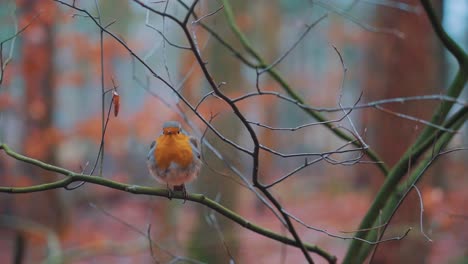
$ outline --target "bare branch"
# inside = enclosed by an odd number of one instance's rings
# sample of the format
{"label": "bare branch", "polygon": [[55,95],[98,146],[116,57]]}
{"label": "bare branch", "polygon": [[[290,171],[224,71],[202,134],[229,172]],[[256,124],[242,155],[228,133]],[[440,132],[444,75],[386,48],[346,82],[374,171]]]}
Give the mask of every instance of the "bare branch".
{"label": "bare branch", "polygon": [[362,2],[368,3],[376,5],[379,5],[407,12],[416,14],[420,14],[422,12],[422,8],[419,6],[407,4],[400,1],[386,0],[359,0]]}
{"label": "bare branch", "polygon": [[272,154],[285,158],[300,157],[306,157],[317,156],[321,157],[325,155],[337,154],[355,152],[359,152],[363,150],[363,148],[357,148],[342,150],[331,151],[323,152],[300,152],[288,154],[285,154],[281,152],[274,150],[263,145],[260,145],[260,149],[264,150],[271,153]]}
{"label": "bare branch", "polygon": [[188,21],[190,17],[194,11],[194,10],[196,6],[199,1],[200,0],[194,0],[187,13],[183,21],[182,22],[183,25],[186,26],[187,26]]}
{"label": "bare branch", "polygon": [[[4,74],[4,73],[8,64],[10,63],[13,57],[13,55],[15,44],[16,37],[20,35],[23,32],[39,17],[40,13],[36,15],[26,24],[26,25],[19,30],[17,28],[17,22],[15,16],[12,17],[14,17],[15,25],[15,33],[11,36],[0,42],[0,88],[3,82]],[[3,48],[5,43],[9,42],[10,41],[12,42],[11,43],[8,56],[5,60],[3,57]]]}
{"label": "bare branch", "polygon": [[447,128],[445,128],[442,126],[432,123],[428,121],[424,120],[404,114],[393,111],[377,105],[375,108],[380,110],[386,113],[388,113],[401,118],[406,119],[420,123],[437,129],[443,131],[453,133],[457,133],[457,131]]}
{"label": "bare branch", "polygon": [[412,186],[415,190],[418,196],[420,204],[420,231],[426,239],[430,242],[434,241],[424,232],[423,221],[423,216],[424,208],[422,196],[419,190],[416,185],[413,184]]}
{"label": "bare branch", "polygon": [[[187,105],[194,114],[201,120],[221,139],[235,148],[252,156],[253,152],[241,146],[226,138],[213,127],[209,123],[199,112],[197,112],[187,99],[180,94],[170,83],[160,76],[141,58],[121,39],[111,32],[101,26],[95,18],[91,16],[87,10],[78,8],[60,0],[52,0],[59,3],[72,8],[76,10],[84,13],[88,15],[93,22],[101,29],[106,33],[113,38],[129,52],[131,56],[141,63],[154,77],[161,81],[175,93],[185,105]],[[156,10],[137,0],[133,1],[144,7],[157,14],[170,19],[175,22],[182,27],[184,27],[179,20],[171,15]],[[183,28],[186,35],[188,39],[192,40],[188,31],[186,28]],[[207,73],[207,69],[203,66],[204,72]],[[194,49],[193,40],[192,42],[192,50]],[[215,87],[217,86],[213,83],[209,83]],[[241,115],[239,110],[237,114]],[[202,60],[198,57],[200,62]]]}
{"label": "bare branch", "polygon": [[306,29],[287,51],[271,64],[260,71],[259,70],[258,75],[260,75],[275,67],[277,65],[292,52],[292,51],[307,35],[310,31],[314,27],[328,16],[328,14],[324,14],[318,19],[310,25],[306,25]]}
{"label": "bare branch", "polygon": [[351,15],[345,10],[341,10],[332,5],[331,5],[327,2],[316,0],[310,0],[314,3],[320,6],[345,18],[359,26],[364,29],[370,32],[376,33],[380,33],[392,35],[398,38],[403,39],[405,38],[405,34],[402,32],[396,29],[390,28],[381,28],[370,25],[362,22],[358,19],[355,17]]}
{"label": "bare branch", "polygon": [[[232,254],[227,244],[224,236],[219,225],[219,223],[215,214],[213,210],[211,210],[205,217],[206,222],[215,229],[215,230],[223,245],[224,249],[226,253],[229,257],[230,258],[229,263],[236,263]],[[219,192],[216,196],[215,201],[219,203],[221,196]]]}
{"label": "bare branch", "polygon": [[401,240],[405,238],[412,229],[413,228],[408,228],[404,233],[403,235],[375,241],[370,241],[357,237],[346,237],[333,234],[324,229],[322,229],[316,228],[307,224],[301,220],[297,217],[291,214],[283,209],[283,213],[284,212],[297,222],[309,229],[322,233],[323,233],[331,237],[337,238],[345,240],[357,240],[371,245],[375,245],[386,242],[390,241]]}
{"label": "bare branch", "polygon": [[214,15],[224,8],[224,7],[222,4],[219,8],[214,11],[200,17],[192,22],[192,24],[196,24],[200,23],[200,21],[206,18]]}
{"label": "bare branch", "polygon": [[[309,161],[306,157],[304,164],[290,172],[280,178],[269,184],[264,187],[269,188],[270,188],[283,181],[293,175],[297,173],[305,168],[310,166],[323,160],[324,160],[330,156],[332,154],[324,154],[318,158],[311,161]],[[351,143],[352,142],[347,142],[349,143],[345,144],[337,149],[335,150],[338,151],[350,145]]]}

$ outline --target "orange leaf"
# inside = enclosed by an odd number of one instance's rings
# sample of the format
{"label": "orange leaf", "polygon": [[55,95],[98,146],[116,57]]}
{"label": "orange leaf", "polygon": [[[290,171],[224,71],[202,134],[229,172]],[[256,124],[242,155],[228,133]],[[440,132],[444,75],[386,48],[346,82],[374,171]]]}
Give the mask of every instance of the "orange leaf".
{"label": "orange leaf", "polygon": [[116,118],[119,112],[120,106],[120,96],[114,89],[113,94],[113,103],[114,111],[114,115]]}

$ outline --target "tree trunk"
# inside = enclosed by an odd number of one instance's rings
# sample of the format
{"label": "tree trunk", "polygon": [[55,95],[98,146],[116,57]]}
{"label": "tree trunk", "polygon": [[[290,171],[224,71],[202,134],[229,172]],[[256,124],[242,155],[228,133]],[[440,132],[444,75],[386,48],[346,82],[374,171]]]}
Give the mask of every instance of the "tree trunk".
{"label": "tree trunk", "polygon": [[[35,1],[25,1],[17,0],[17,4],[20,27],[31,22],[34,17],[38,16],[27,29],[21,35],[20,49],[22,56],[20,63],[20,69],[24,84],[24,115],[22,148],[25,155],[32,157],[51,164],[56,164],[55,152],[59,137],[58,131],[54,126],[55,90],[55,79],[54,58],[55,44],[54,31],[56,6],[53,2]],[[65,228],[65,209],[59,190],[49,190],[51,191],[19,195],[14,197],[14,207],[13,214],[19,217],[28,219],[42,225],[59,234]],[[25,166],[21,171],[28,178],[31,184],[40,184],[56,180],[56,174],[31,166]],[[44,257],[25,252],[29,256],[36,260]],[[45,242],[45,233],[43,239],[39,243]]]}
{"label": "tree trunk", "polygon": [[[383,7],[378,9],[374,24],[378,27],[384,27],[398,30],[405,34],[404,39],[382,34],[372,34],[369,43],[366,70],[369,74],[364,81],[364,91],[368,101],[389,98],[413,96],[438,93],[442,91],[443,77],[441,66],[443,57],[442,50],[425,13],[417,14]],[[363,111],[363,125],[370,128],[368,142],[390,167],[395,164],[421,131],[424,125],[416,122],[407,120],[378,110]],[[375,263],[424,263],[428,252],[428,244],[420,235],[410,236],[405,239],[394,243],[387,243],[379,245],[374,259]],[[414,227],[419,225],[419,201],[417,195],[411,195],[401,207],[392,221],[389,230],[393,227],[401,233],[408,226]],[[425,102],[421,101],[384,105],[386,109],[427,120],[432,116],[431,109],[435,109],[436,102]],[[361,171],[364,180],[371,182],[371,186],[376,190],[380,187],[383,177],[374,170]],[[437,10],[441,10],[441,1],[432,1]],[[412,0],[407,3],[416,6],[420,5],[418,0]]]}

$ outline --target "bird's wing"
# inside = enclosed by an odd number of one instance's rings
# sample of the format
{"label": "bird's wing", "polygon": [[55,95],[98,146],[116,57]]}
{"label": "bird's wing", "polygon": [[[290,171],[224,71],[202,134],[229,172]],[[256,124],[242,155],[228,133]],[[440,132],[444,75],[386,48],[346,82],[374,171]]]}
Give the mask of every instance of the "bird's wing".
{"label": "bird's wing", "polygon": [[189,137],[189,141],[191,146],[192,152],[200,159],[201,157],[200,144],[198,139],[190,135],[186,130],[182,129],[181,128],[181,132],[185,135]]}
{"label": "bird's wing", "polygon": [[154,152],[156,148],[157,144],[156,141],[153,141],[150,146],[150,149],[147,155],[147,160],[154,159]]}
{"label": "bird's wing", "polygon": [[200,160],[201,157],[201,153],[199,145],[199,140],[197,138],[190,136],[189,139],[190,144],[193,152]]}

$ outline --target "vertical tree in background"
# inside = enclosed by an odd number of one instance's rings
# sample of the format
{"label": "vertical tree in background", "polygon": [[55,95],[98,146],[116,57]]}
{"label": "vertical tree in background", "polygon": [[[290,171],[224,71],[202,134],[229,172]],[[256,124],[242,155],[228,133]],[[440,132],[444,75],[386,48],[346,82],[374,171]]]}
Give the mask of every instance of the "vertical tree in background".
{"label": "vertical tree in background", "polygon": [[[250,17],[253,29],[258,34],[252,34],[252,40],[260,44],[264,47],[261,52],[266,61],[273,62],[279,52],[279,40],[282,34],[281,29],[282,17],[280,13],[279,7],[277,2],[264,6],[261,1],[252,5]],[[257,98],[258,102],[258,108],[250,111],[256,111],[266,123],[273,125],[278,121],[278,113],[281,111],[287,111],[287,109],[280,110],[280,106],[269,96],[264,98]],[[276,168],[274,164],[275,160],[271,153],[263,152],[261,156],[262,165],[259,172],[263,181],[271,181],[276,176],[275,173]],[[259,129],[259,137],[262,138],[262,143],[266,146],[275,146],[275,132],[267,129]],[[259,86],[269,90],[277,90],[276,83],[269,78],[260,78],[259,82]],[[262,209],[267,209],[257,200],[257,208]],[[271,17],[277,17],[273,20],[269,19]],[[264,110],[269,109],[269,111]]]}
{"label": "vertical tree in background", "polygon": [[[57,6],[52,2],[45,3],[38,1],[28,1],[18,0],[16,4],[20,27],[24,27],[27,23],[31,23],[28,29],[21,36],[19,50],[22,55],[19,68],[21,72],[24,89],[23,103],[21,115],[22,124],[21,139],[23,151],[28,155],[52,164],[56,164],[56,147],[60,138],[59,132],[54,125],[55,102],[56,96],[54,60],[55,46],[54,28],[56,24],[56,16]],[[33,221],[57,232],[63,231],[66,214],[60,194],[60,190],[53,191],[36,194],[29,194],[15,197],[13,214]],[[30,182],[37,184],[57,179],[55,173],[31,166],[25,166],[22,174],[29,178]],[[25,252],[31,254],[29,240],[26,235]],[[25,238],[16,237],[20,240]]]}
{"label": "vertical tree in background", "polygon": [[[403,12],[402,10],[378,7],[374,24],[378,27],[395,29],[404,34],[402,38],[386,34],[370,34],[370,39],[367,49],[366,77],[363,89],[368,101],[390,98],[416,96],[427,94],[436,94],[444,92],[442,74],[443,51],[439,40],[435,37],[430,23],[424,13]],[[404,152],[413,142],[424,126],[384,111],[409,115],[424,120],[430,119],[432,112],[437,102],[419,102],[414,104],[400,103],[384,106],[385,110],[381,111],[377,110],[362,112],[365,125],[369,128],[369,143],[389,166],[393,166],[401,157]],[[380,245],[375,260],[379,263],[397,263],[403,260],[413,263],[423,263],[426,256],[429,244],[421,239],[415,239],[411,238],[400,243]],[[392,222],[394,225],[413,226],[418,223],[419,205],[417,196],[415,195],[406,201]],[[376,190],[381,185],[383,178],[381,174],[375,170],[368,168],[363,172]],[[441,1],[432,1],[437,10],[441,10]],[[413,0],[407,3],[413,6],[418,6],[419,1]]]}
{"label": "vertical tree in background", "polygon": [[[243,91],[245,80],[241,73],[241,65],[239,61],[231,56],[225,56],[225,48],[213,39],[206,36],[208,41],[206,49],[201,52],[208,63],[208,67],[216,83],[226,82],[226,85],[221,85],[221,89],[228,94],[235,94]],[[201,210],[197,229],[192,241],[194,255],[213,263],[218,263],[229,262],[229,256],[223,248],[221,243],[215,243],[216,251],[208,247],[195,247],[196,245],[211,244],[215,241],[219,241],[219,237],[216,232],[214,225],[208,225],[206,218],[206,214]],[[202,191],[208,195],[214,197],[218,195],[223,202],[230,207],[236,207],[236,201],[238,197],[239,187],[237,184],[225,184],[226,179],[209,169],[204,169],[197,185]],[[230,113],[226,112],[226,105],[218,100],[213,100],[209,110],[211,114],[220,116],[214,118],[213,122],[227,138],[233,139],[235,141],[239,140],[240,123],[236,121]],[[236,255],[238,239],[236,228],[233,224],[223,219],[218,219],[223,230],[224,236],[231,242],[230,253]],[[207,139],[214,142],[217,149],[226,154],[225,158],[227,162],[232,162],[239,159],[239,153],[210,133],[207,133]],[[219,32],[227,32],[228,25],[226,25],[222,12],[213,17],[209,17],[202,21],[209,21],[216,25],[215,30]],[[209,151],[204,151],[205,159],[211,168],[223,168],[223,162],[215,158]],[[239,14],[244,14],[248,12],[248,8],[253,4],[243,1],[232,3]],[[215,10],[219,8],[219,2],[208,2],[207,10]],[[233,42],[234,38],[229,34],[224,34],[227,42]],[[244,20],[241,15],[237,17],[240,21]],[[210,239],[205,238],[209,233]],[[196,29],[202,29],[198,25]],[[200,31],[204,35],[207,33]],[[223,68],[218,66],[223,64]]]}

